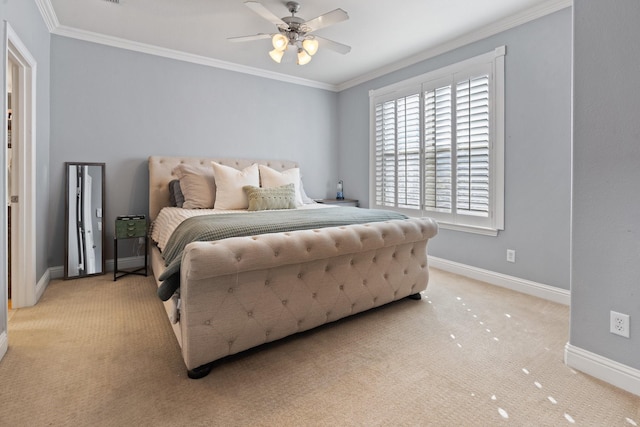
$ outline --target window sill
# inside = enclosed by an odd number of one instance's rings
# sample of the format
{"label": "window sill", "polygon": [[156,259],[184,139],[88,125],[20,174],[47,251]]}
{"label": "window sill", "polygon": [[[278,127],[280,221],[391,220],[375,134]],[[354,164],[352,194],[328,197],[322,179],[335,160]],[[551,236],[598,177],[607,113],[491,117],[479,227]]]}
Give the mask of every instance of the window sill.
{"label": "window sill", "polygon": [[440,229],[444,229],[463,232],[495,237],[499,234],[499,230],[490,228],[475,226],[467,225],[453,224],[436,220]]}

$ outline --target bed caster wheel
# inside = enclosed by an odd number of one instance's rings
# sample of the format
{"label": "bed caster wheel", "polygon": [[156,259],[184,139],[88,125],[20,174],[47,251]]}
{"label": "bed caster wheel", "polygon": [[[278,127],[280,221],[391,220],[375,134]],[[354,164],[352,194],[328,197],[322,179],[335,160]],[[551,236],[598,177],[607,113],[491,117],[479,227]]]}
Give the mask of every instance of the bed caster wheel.
{"label": "bed caster wheel", "polygon": [[211,371],[213,366],[211,364],[207,364],[196,368],[192,370],[187,370],[188,377],[191,379],[200,379],[206,377]]}
{"label": "bed caster wheel", "polygon": [[409,299],[414,300],[421,300],[421,294],[419,293],[414,293],[416,294],[412,294],[406,297]]}

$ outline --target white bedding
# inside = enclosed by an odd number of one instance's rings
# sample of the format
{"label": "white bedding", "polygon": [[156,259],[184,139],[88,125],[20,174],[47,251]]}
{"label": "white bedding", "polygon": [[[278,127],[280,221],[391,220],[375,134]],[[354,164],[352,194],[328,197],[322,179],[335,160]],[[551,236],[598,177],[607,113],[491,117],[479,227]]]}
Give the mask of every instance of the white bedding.
{"label": "white bedding", "polygon": [[[189,218],[197,216],[216,214],[243,213],[250,213],[247,209],[239,210],[203,209],[188,209],[173,207],[163,207],[154,222],[151,229],[151,237],[161,251],[163,251],[171,235],[181,222]],[[314,204],[304,204],[296,209],[321,209],[338,207],[334,205],[312,203]]]}

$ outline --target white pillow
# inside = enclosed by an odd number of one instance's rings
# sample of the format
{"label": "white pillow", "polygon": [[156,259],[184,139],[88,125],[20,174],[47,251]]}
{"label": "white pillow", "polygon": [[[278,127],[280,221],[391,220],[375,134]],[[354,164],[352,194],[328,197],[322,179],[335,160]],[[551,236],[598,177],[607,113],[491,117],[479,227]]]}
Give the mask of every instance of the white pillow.
{"label": "white pillow", "polygon": [[243,189],[244,186],[249,185],[259,187],[259,172],[258,165],[254,164],[242,170],[220,164],[216,162],[210,162],[212,163],[216,186],[216,195],[214,209],[247,209],[249,205],[247,196]]}
{"label": "white pillow", "polygon": [[301,206],[304,204],[302,198],[300,188],[300,168],[294,168],[281,172],[264,165],[259,165],[260,178],[261,182],[261,187],[266,188],[277,187],[293,183],[295,188],[295,198],[296,206]]}

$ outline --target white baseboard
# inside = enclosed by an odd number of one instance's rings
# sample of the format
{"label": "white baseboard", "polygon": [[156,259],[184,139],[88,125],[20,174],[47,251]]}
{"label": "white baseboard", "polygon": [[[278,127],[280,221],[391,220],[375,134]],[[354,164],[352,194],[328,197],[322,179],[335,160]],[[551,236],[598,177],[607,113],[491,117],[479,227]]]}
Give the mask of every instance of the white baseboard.
{"label": "white baseboard", "polygon": [[[144,256],[133,256],[135,257],[118,258],[118,269],[131,269],[145,266],[144,265]],[[64,276],[64,266],[58,266],[49,268],[50,276],[51,279],[62,279]],[[113,272],[114,268],[114,263],[113,259],[108,259],[110,260],[106,260],[105,265],[106,272]]]}
{"label": "white baseboard", "polygon": [[8,340],[7,331],[2,331],[2,333],[0,333],[0,360],[3,358],[6,353],[8,349]]}
{"label": "white baseboard", "polygon": [[64,267],[62,266],[54,266],[56,267],[51,267],[48,269],[50,277],[51,280],[58,279],[60,279],[64,277]]}
{"label": "white baseboard", "polygon": [[640,370],[635,369],[599,355],[580,348],[567,343],[565,347],[564,363],[570,367],[585,373],[636,395],[640,396]]}
{"label": "white baseboard", "polygon": [[40,298],[43,294],[51,279],[51,269],[47,269],[36,285],[35,302],[36,303],[38,302]]}
{"label": "white baseboard", "polygon": [[565,305],[570,305],[570,291],[563,289],[507,275],[502,274],[455,262],[436,257],[429,256],[429,265],[436,268],[463,276],[523,293],[534,296]]}

